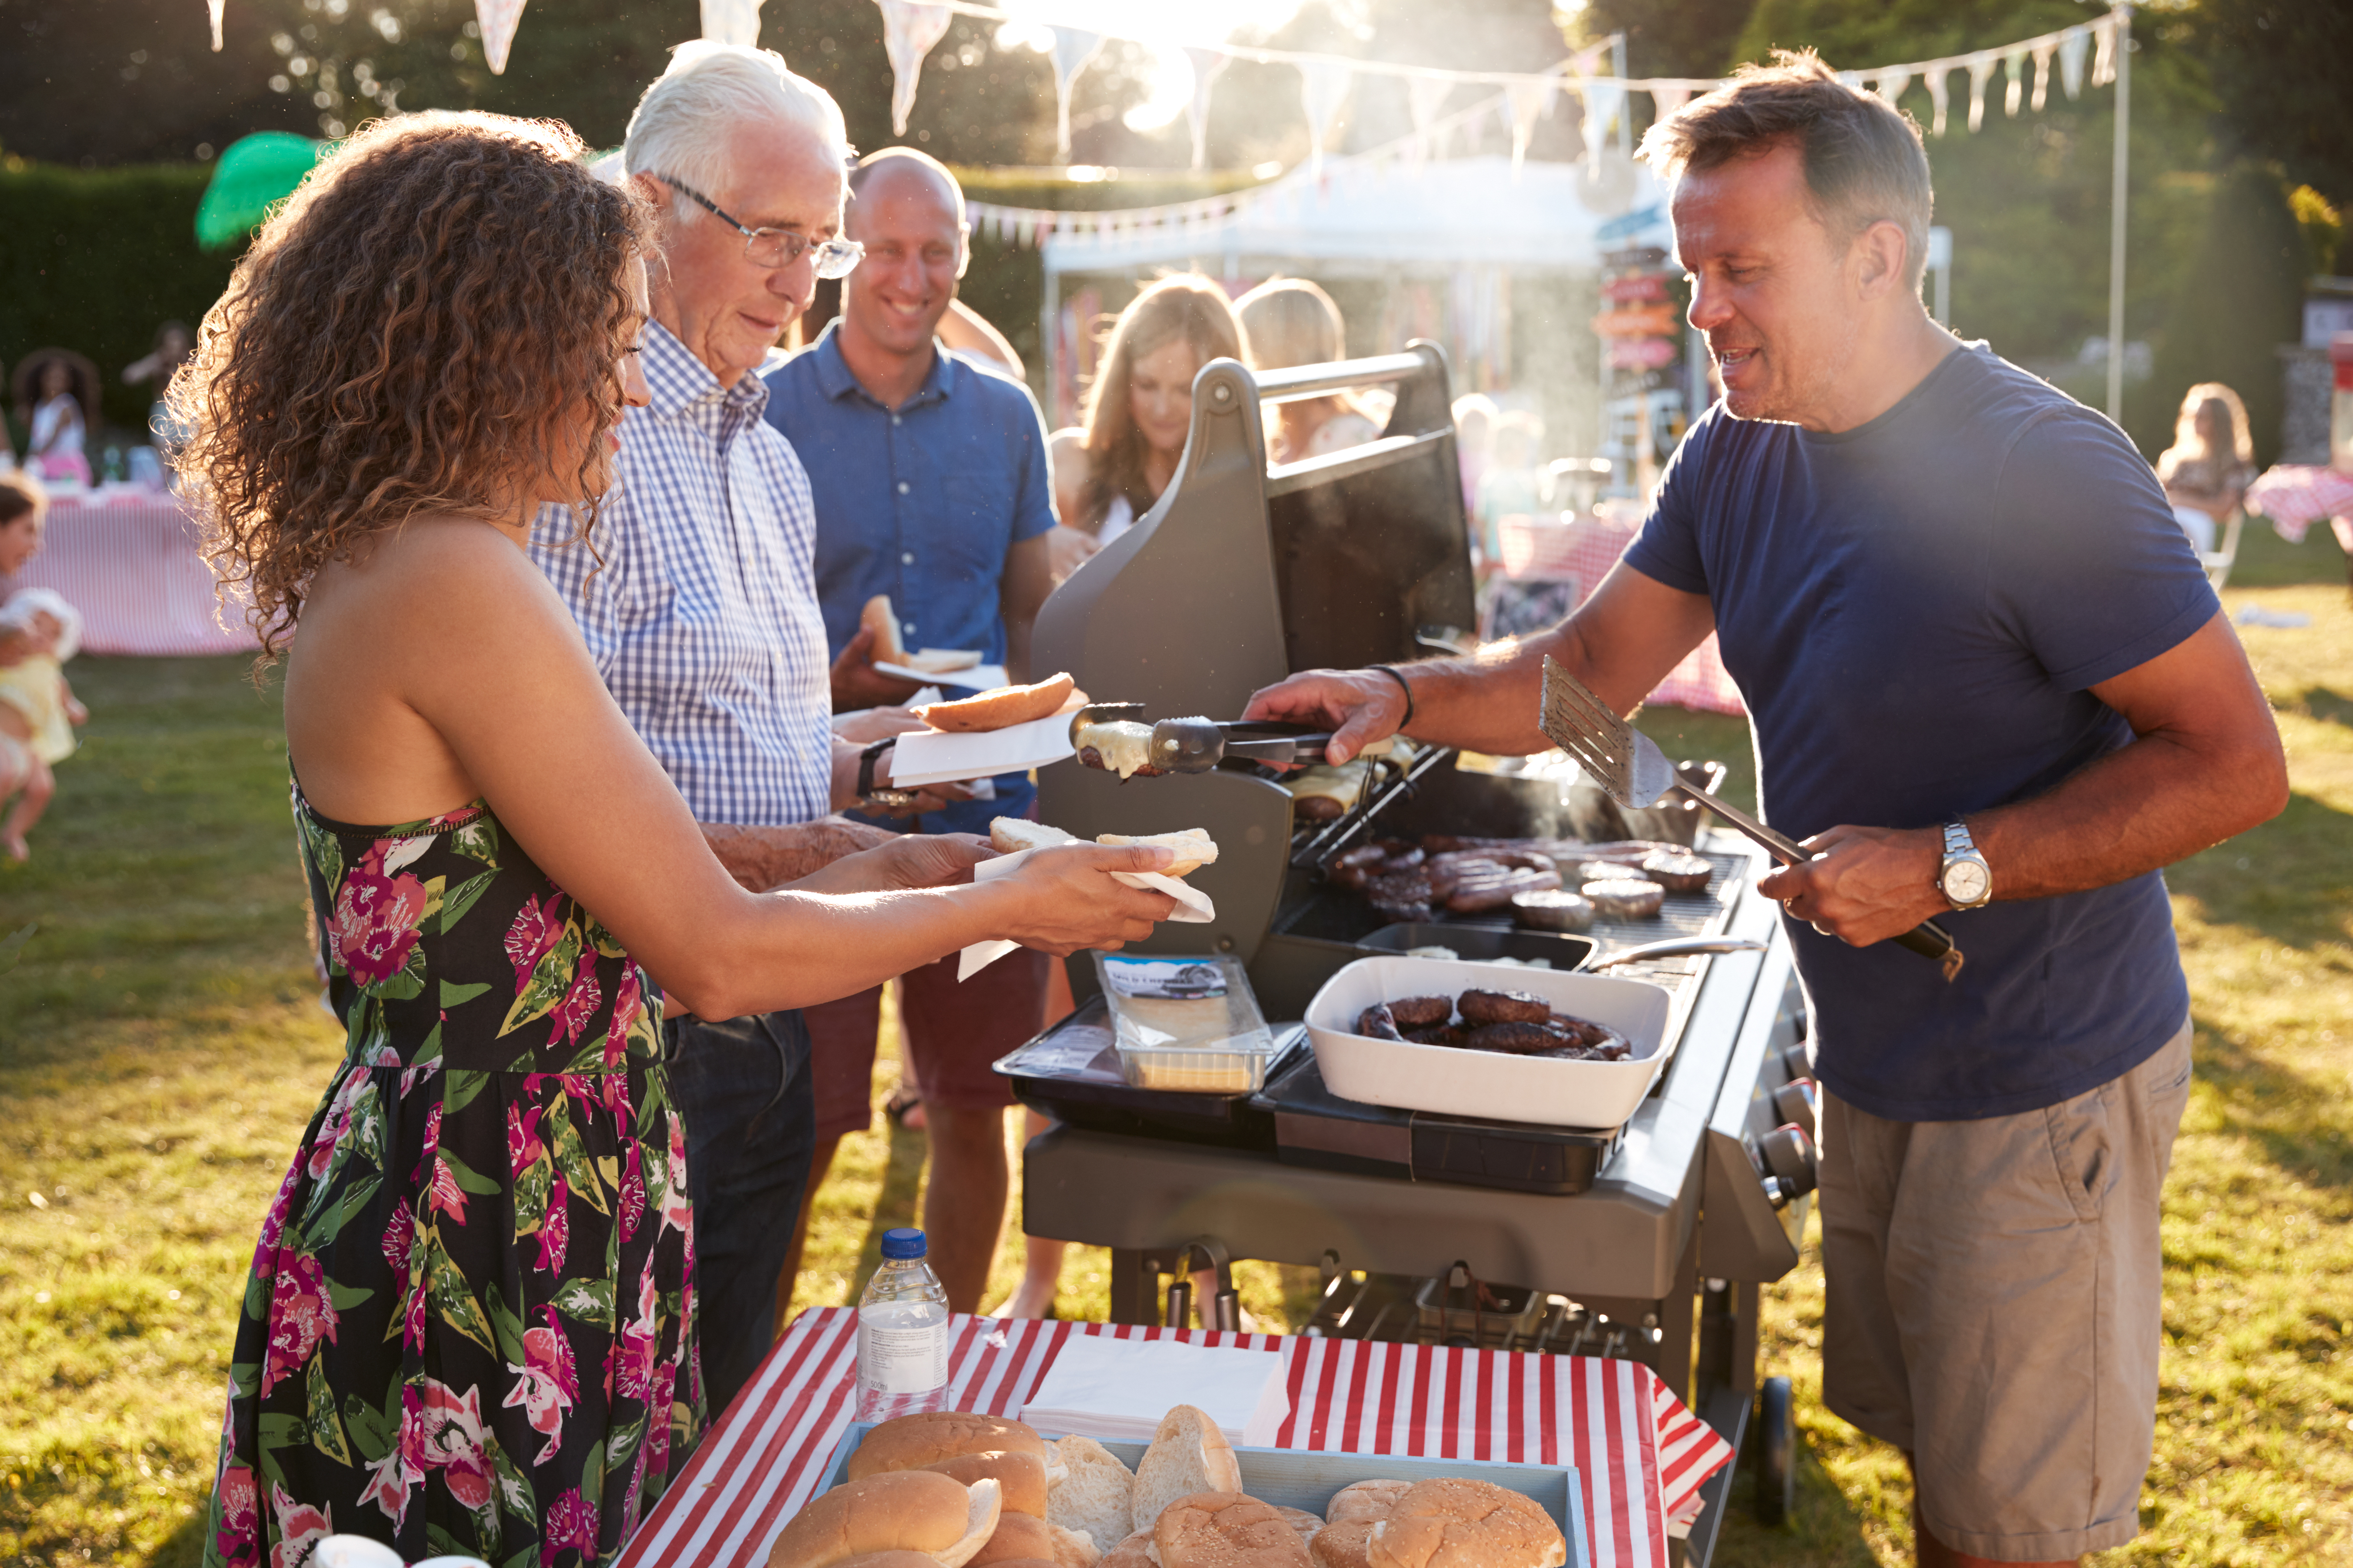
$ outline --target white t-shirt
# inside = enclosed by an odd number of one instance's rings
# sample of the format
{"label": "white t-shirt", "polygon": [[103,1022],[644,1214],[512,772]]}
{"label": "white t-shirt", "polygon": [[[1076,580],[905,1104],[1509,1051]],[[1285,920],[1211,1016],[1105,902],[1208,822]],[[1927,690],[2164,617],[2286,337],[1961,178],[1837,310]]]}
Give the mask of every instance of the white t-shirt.
{"label": "white t-shirt", "polygon": [[1133,508],[1124,495],[1113,495],[1097,535],[1098,545],[1107,545],[1132,527],[1135,521]]}
{"label": "white t-shirt", "polygon": [[84,451],[84,425],[79,405],[69,394],[53,396],[37,404],[30,424],[29,450],[34,453],[59,457],[81,456]]}

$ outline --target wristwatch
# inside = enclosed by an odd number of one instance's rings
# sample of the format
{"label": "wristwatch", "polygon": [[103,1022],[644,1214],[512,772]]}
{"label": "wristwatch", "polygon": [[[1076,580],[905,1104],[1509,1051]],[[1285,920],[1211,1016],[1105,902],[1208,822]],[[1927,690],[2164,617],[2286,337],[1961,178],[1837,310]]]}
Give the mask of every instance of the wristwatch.
{"label": "wristwatch", "polygon": [[1964,821],[1957,816],[1944,826],[1944,853],[1937,881],[1941,893],[1955,909],[1980,908],[1991,900],[1990,867],[1974,843]]}

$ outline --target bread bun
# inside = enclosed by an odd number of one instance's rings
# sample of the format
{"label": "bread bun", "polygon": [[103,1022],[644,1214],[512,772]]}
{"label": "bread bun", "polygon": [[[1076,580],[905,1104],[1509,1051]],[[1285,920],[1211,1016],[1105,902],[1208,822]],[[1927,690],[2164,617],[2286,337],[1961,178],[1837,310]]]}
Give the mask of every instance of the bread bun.
{"label": "bread bun", "polygon": [[864,1554],[906,1550],[924,1553],[942,1568],[963,1568],[997,1530],[1001,1504],[999,1488],[990,1479],[968,1488],[932,1470],[908,1470],[871,1476],[847,1483],[816,1498],[786,1524],[769,1552],[768,1568],[831,1568]]}
{"label": "bread bun", "polygon": [[1130,1515],[1135,1531],[1152,1531],[1163,1509],[1177,1499],[1199,1493],[1240,1493],[1240,1471],[1230,1444],[1212,1419],[1198,1407],[1179,1404],[1166,1414],[1135,1472]]}
{"label": "bread bun", "polygon": [[1153,1530],[1162,1568],[1314,1568],[1298,1531],[1272,1505],[1237,1492],[1198,1493],[1171,1501],[1162,1511]]}
{"label": "bread bun", "polygon": [[1004,1510],[1008,1516],[1026,1516],[1041,1521],[1046,1517],[1049,1491],[1046,1462],[1037,1455],[1014,1450],[952,1456],[920,1468],[941,1473],[968,1487],[984,1479],[995,1479],[1001,1489]]}
{"label": "bread bun", "polygon": [[1488,1482],[1450,1478],[1418,1482],[1398,1500],[1388,1517],[1373,1525],[1367,1558],[1370,1568],[1559,1568],[1567,1562],[1565,1538],[1544,1510],[1527,1496]]}
{"label": "bread bun", "polygon": [[1144,836],[1129,836],[1106,833],[1098,836],[1097,843],[1113,847],[1140,846],[1169,848],[1176,854],[1177,859],[1164,874],[1181,877],[1218,859],[1219,848],[1205,829],[1194,828],[1180,831]]}
{"label": "bread bun", "polygon": [[888,596],[877,595],[870,598],[860,611],[860,628],[872,630],[874,637],[871,658],[875,661],[902,663],[907,654],[900,635],[897,617]]}
{"label": "bread bun", "polygon": [[1328,1524],[1309,1542],[1310,1557],[1316,1568],[1369,1568],[1369,1545],[1372,1532],[1381,1521],[1377,1519],[1357,1518]]}
{"label": "bread bun", "polygon": [[899,1549],[863,1554],[842,1561],[835,1568],[938,1568],[937,1560],[928,1553]]}
{"label": "bread bun", "polygon": [[1324,1516],[1328,1523],[1336,1524],[1356,1520],[1369,1521],[1386,1517],[1415,1483],[1401,1479],[1368,1479],[1341,1489],[1327,1503]]}
{"label": "bread bun", "polygon": [[1093,1568],[1101,1556],[1088,1536],[1061,1528],[1025,1514],[1009,1512],[1001,1514],[994,1535],[970,1561],[970,1568],[1029,1560],[1040,1560],[1065,1568]]}
{"label": "bread bun", "polygon": [[1050,1480],[1046,1518],[1054,1524],[1089,1535],[1097,1547],[1109,1552],[1133,1531],[1132,1496],[1134,1478],[1122,1460],[1091,1437],[1071,1434],[1051,1446],[1063,1472],[1060,1478]]}
{"label": "bread bun", "polygon": [[990,844],[1001,854],[1011,854],[1079,841],[1073,836],[1060,828],[1022,819],[999,816],[991,821]]}
{"label": "bread bun", "polygon": [[961,700],[926,704],[910,710],[935,730],[952,732],[987,732],[1055,715],[1074,691],[1074,679],[1064,671],[1032,684],[1000,688]]}
{"label": "bread bun", "polygon": [[1138,1531],[1129,1535],[1098,1562],[1096,1568],[1160,1568],[1157,1547],[1150,1531]]}
{"label": "bread bun", "polygon": [[925,647],[905,654],[903,661],[904,667],[928,674],[949,674],[973,668],[979,665],[982,656],[978,650],[962,649],[941,649]]}
{"label": "bread bun", "polygon": [[1047,1453],[1045,1442],[1034,1429],[1019,1422],[974,1412],[931,1412],[899,1417],[873,1426],[844,1467],[848,1479],[854,1480],[891,1471],[920,1469],[962,1455],[1010,1453],[1029,1455],[1042,1466]]}
{"label": "bread bun", "polygon": [[1310,1542],[1324,1525],[1324,1521],[1320,1517],[1305,1510],[1275,1504],[1277,1513],[1283,1518],[1301,1537],[1303,1542]]}

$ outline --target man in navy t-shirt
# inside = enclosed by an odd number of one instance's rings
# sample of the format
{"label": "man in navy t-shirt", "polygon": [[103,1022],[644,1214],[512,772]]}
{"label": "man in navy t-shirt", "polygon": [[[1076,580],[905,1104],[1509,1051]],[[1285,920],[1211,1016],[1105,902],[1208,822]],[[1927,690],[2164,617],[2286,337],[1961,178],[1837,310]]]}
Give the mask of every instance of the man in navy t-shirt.
{"label": "man in navy t-shirt", "polygon": [[[1916,126],[1805,54],[1742,76],[1652,129],[1644,149],[1672,180],[1676,248],[1725,390],[1674,454],[1641,536],[1586,604],[1559,628],[1464,659],[1298,676],[1254,698],[1248,715],[1335,724],[1335,760],[1395,731],[1495,752],[1535,752],[1542,660],[1552,656],[1626,713],[1713,629],[1753,714],[1764,813],[1815,856],[1759,883],[1784,908],[1810,1010],[1821,1100],[1826,1403],[1912,1459],[1923,1563],[2063,1563],[2131,1540],[2153,1434],[2160,1314],[2159,1191],[2189,1079],[2189,1002],[2159,868],[2274,816],[2287,796],[2284,758],[2265,700],[2147,465],[2114,425],[1927,318],[1917,297],[1932,197]],[[1888,940],[1934,917],[1968,958],[1957,980]]]}
{"label": "man in navy t-shirt", "polygon": [[[766,419],[789,440],[808,472],[817,514],[814,572],[830,652],[836,713],[903,702],[917,688],[875,669],[872,634],[860,629],[861,610],[874,595],[889,595],[904,646],[971,649],[1025,681],[1029,626],[1051,586],[1048,536],[1055,525],[1043,418],[1026,385],[940,345],[934,338],[969,254],[963,194],[946,167],[910,148],[872,153],[850,173],[845,234],[865,246],[863,260],[843,283],[842,314],[812,348],[769,374]],[[1014,1097],[991,1065],[1041,1027],[1048,980],[1047,955],[1023,949],[959,984],[955,956],[902,978],[901,1014],[912,1077],[920,1086],[933,1163],[923,1212],[933,1260],[955,1310],[976,1311],[1002,1226],[1008,1188],[1004,1116]],[[871,1081],[881,1005],[881,987],[804,1011],[813,1043],[818,1109],[813,1196],[841,1136],[871,1126]],[[921,832],[987,834],[992,816],[1029,815],[1035,787],[1018,773],[997,777],[991,798],[956,801],[918,818]]]}

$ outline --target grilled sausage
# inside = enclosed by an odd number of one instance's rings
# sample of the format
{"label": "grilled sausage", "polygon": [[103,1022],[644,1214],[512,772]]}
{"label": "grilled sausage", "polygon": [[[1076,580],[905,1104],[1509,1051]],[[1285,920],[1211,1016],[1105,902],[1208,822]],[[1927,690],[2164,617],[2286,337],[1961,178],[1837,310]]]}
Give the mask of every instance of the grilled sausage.
{"label": "grilled sausage", "polygon": [[1513,867],[1493,876],[1460,879],[1445,900],[1449,909],[1457,912],[1470,912],[1506,907],[1514,895],[1525,892],[1557,889],[1561,884],[1559,873],[1548,866],[1542,869]]}
{"label": "grilled sausage", "polygon": [[1440,995],[1410,997],[1385,1003],[1398,1026],[1404,1030],[1422,1029],[1448,1023],[1453,1016],[1454,1006],[1451,999]]}
{"label": "grilled sausage", "polygon": [[1548,1024],[1553,1015],[1550,1006],[1543,998],[1525,993],[1470,988],[1461,994],[1457,1004],[1465,1021],[1474,1026],[1507,1023]]}
{"label": "grilled sausage", "polygon": [[1458,1047],[1463,1045],[1468,1032],[1458,1026],[1441,1025],[1406,1031],[1405,1037],[1408,1042],[1446,1047]]}
{"label": "grilled sausage", "polygon": [[1382,1004],[1377,1004],[1362,1011],[1357,1021],[1356,1033],[1368,1037],[1389,1040],[1402,1040],[1403,1037],[1388,1007]]}

